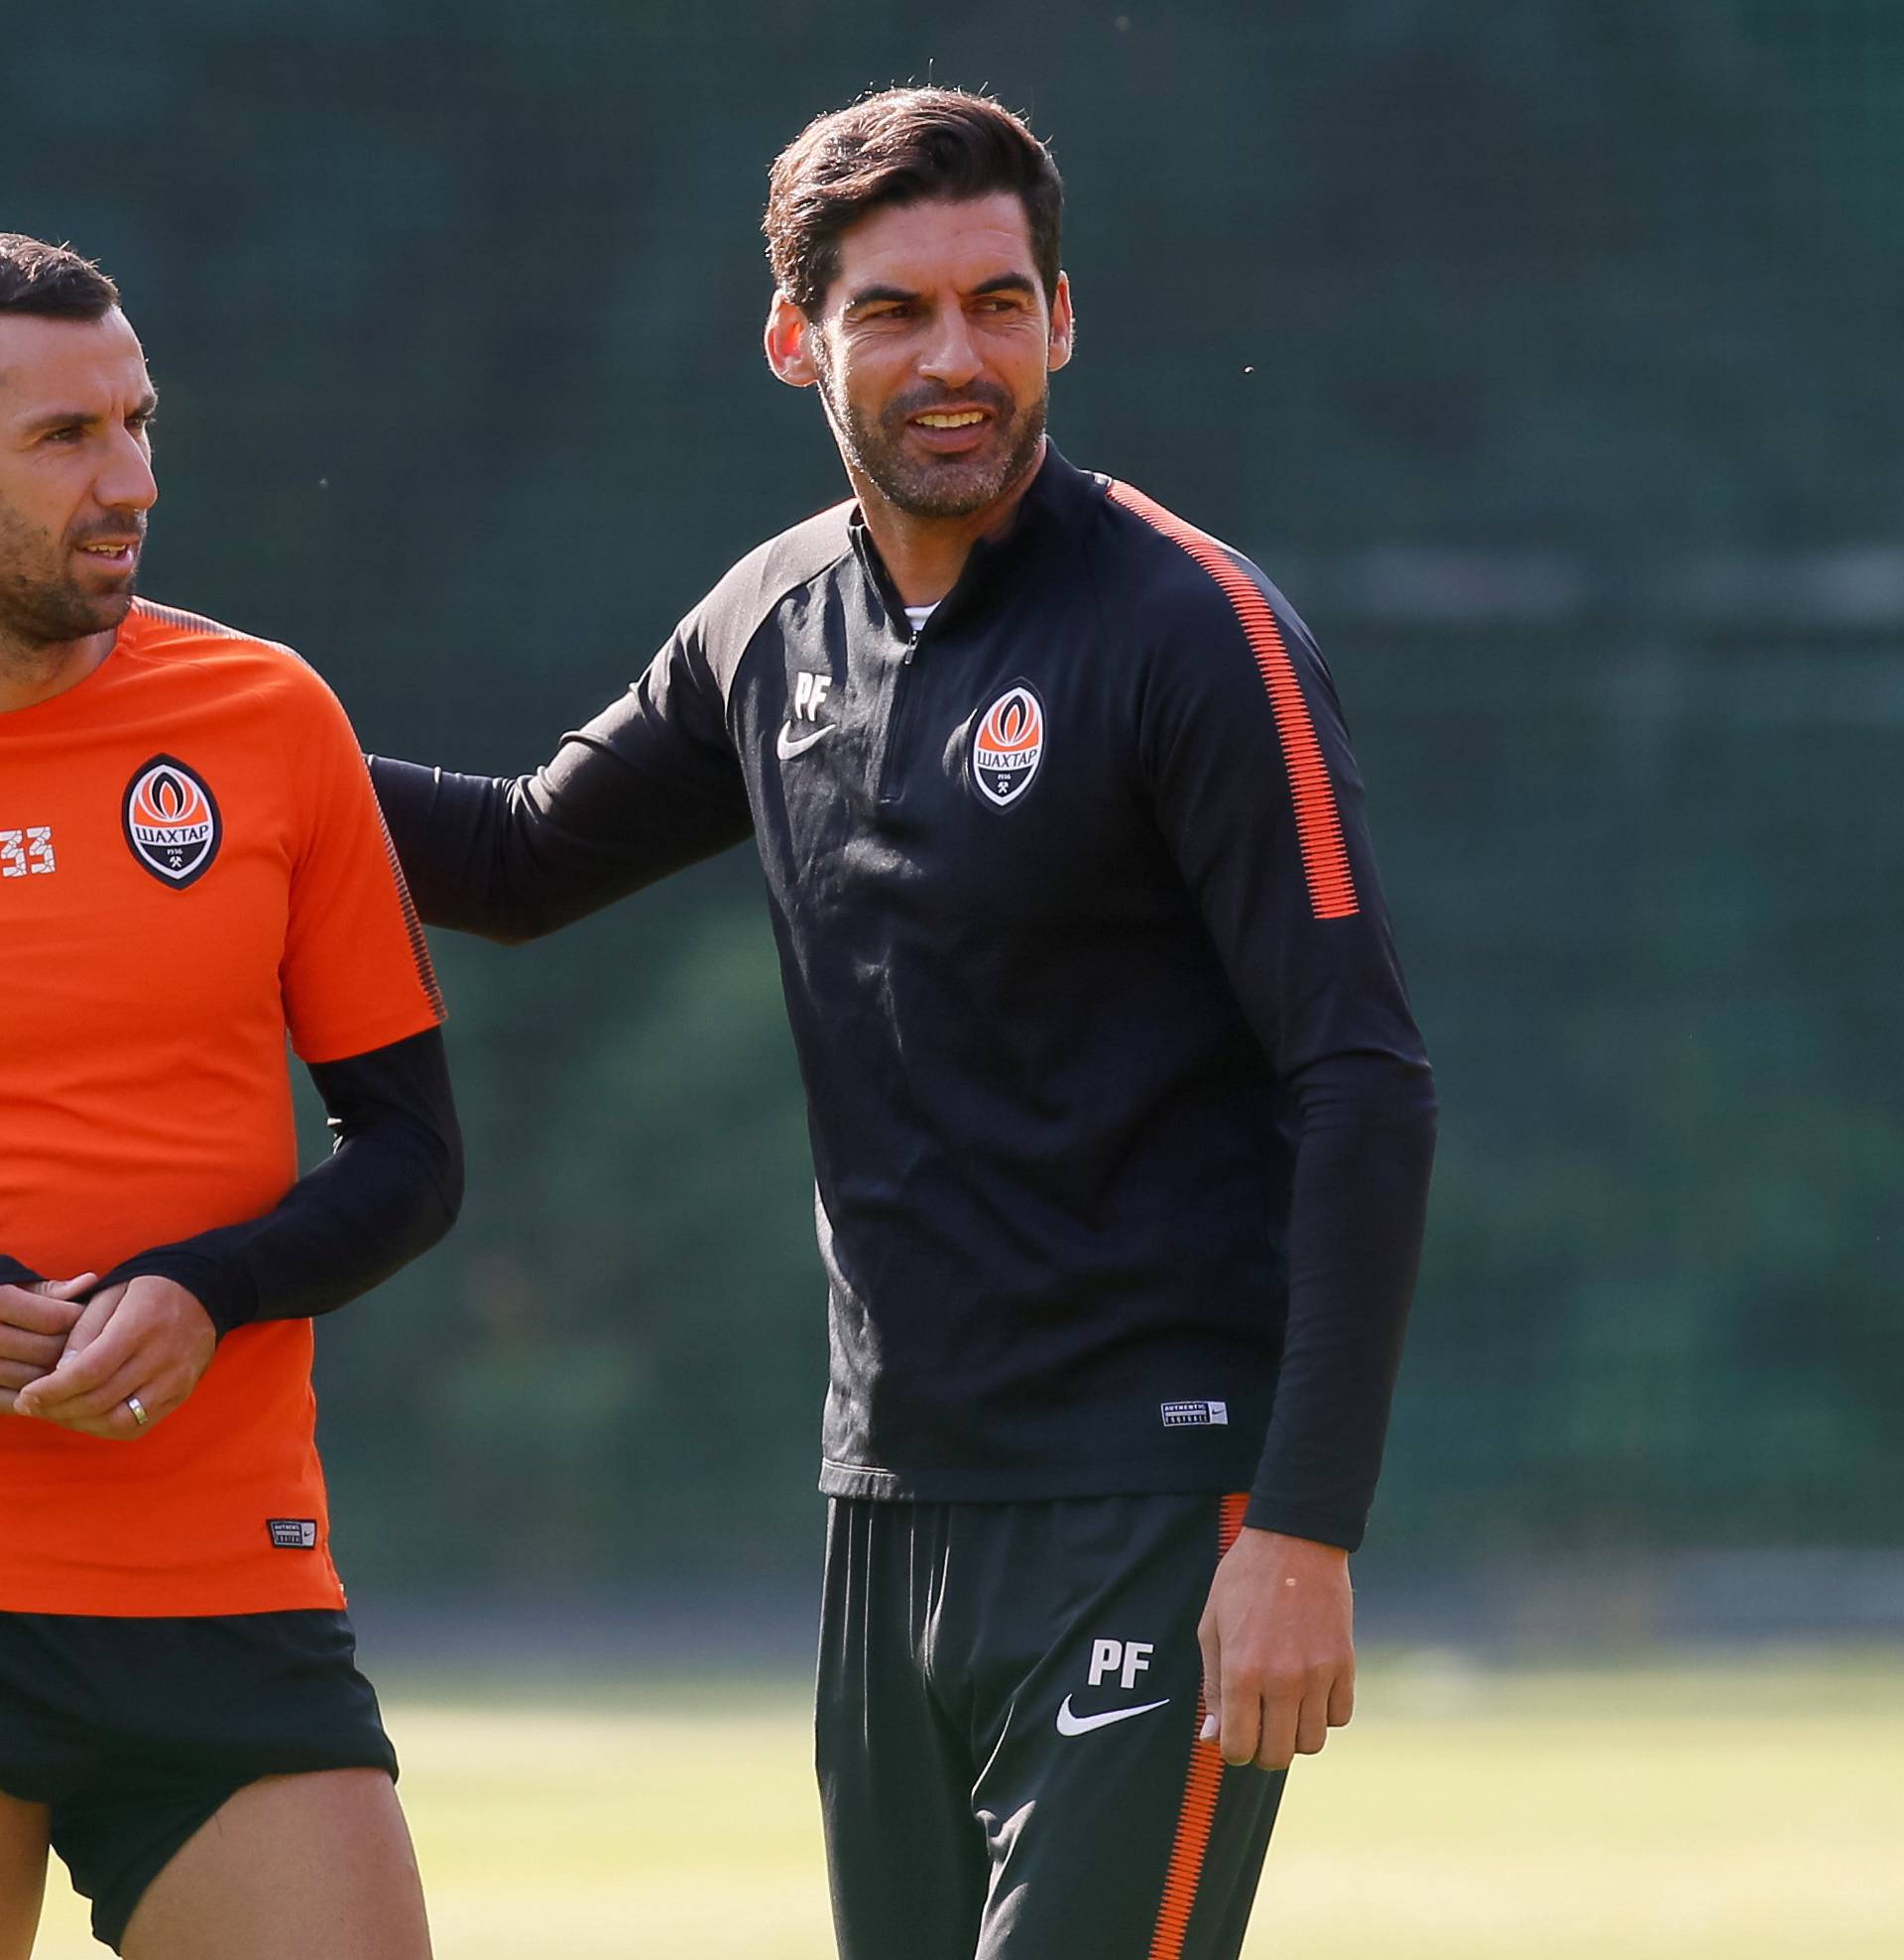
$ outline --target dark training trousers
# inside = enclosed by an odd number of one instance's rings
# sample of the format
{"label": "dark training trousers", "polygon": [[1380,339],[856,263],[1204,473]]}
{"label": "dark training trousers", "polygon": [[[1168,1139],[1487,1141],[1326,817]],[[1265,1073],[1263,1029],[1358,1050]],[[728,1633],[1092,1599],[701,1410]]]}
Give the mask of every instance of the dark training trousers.
{"label": "dark training trousers", "polygon": [[1224,1765],[1215,1745],[1197,1740],[1203,1717],[1197,1627],[1218,1560],[1242,1524],[1242,1498],[1167,1496],[954,1505],[838,1499],[830,1502],[817,1697],[817,1761],[840,1960],[1235,1960],[1243,1939],[1285,1776]]}

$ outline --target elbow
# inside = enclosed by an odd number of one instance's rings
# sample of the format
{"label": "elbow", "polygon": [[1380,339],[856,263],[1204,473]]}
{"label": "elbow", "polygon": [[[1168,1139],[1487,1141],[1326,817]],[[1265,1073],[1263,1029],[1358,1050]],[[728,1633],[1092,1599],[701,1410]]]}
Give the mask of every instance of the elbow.
{"label": "elbow", "polygon": [[508,947],[525,945],[553,931],[556,924],[525,912],[498,912],[481,927],[480,935],[492,943]]}
{"label": "elbow", "polygon": [[432,1236],[432,1245],[446,1236],[459,1219],[466,1188],[465,1160],[460,1130],[453,1120],[449,1129],[440,1141],[440,1153],[432,1180],[432,1186],[437,1202],[437,1227]]}
{"label": "elbow", "polygon": [[489,885],[481,917],[471,921],[474,931],[493,943],[511,947],[523,945],[552,933],[575,917],[551,902],[547,879],[531,867],[511,872],[501,869]]}
{"label": "elbow", "polygon": [[1413,1099],[1417,1115],[1431,1140],[1438,1132],[1440,1109],[1437,1084],[1431,1067],[1424,1058],[1415,1072]]}
{"label": "elbow", "polygon": [[1353,1117],[1377,1123],[1424,1127],[1431,1136],[1437,1124],[1439,1108],[1434,1074],[1425,1056],[1386,1049],[1366,1049],[1336,1052],[1308,1065],[1292,1078],[1292,1089],[1305,1114],[1320,1117]]}
{"label": "elbow", "polygon": [[452,1108],[441,1119],[412,1126],[406,1146],[407,1233],[410,1244],[405,1258],[416,1258],[446,1238],[459,1219],[465,1193],[465,1163],[460,1128]]}
{"label": "elbow", "polygon": [[442,1215],[442,1233],[438,1236],[445,1236],[459,1220],[466,1189],[464,1162],[459,1149],[438,1181],[438,1194]]}

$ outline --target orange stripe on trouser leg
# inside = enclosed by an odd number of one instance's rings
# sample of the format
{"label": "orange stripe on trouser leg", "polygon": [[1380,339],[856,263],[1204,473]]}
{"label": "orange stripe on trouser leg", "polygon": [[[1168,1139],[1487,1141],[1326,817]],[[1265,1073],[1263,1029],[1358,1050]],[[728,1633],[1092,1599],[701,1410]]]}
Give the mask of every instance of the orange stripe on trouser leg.
{"label": "orange stripe on trouser leg", "polygon": [[[1196,1711],[1196,1730],[1187,1781],[1165,1879],[1161,1904],[1147,1960],[1180,1960],[1202,1874],[1225,1767],[1218,1744],[1200,1740],[1207,1709],[1200,1691]],[[1219,1555],[1231,1549],[1243,1526],[1248,1495],[1236,1493],[1221,1500]]]}

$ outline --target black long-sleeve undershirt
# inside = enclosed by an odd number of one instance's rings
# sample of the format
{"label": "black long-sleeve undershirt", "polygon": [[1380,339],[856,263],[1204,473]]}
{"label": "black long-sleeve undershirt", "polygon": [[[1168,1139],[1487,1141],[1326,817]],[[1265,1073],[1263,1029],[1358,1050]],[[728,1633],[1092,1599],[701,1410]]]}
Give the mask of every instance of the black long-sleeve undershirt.
{"label": "black long-sleeve undershirt", "polygon": [[[332,1310],[368,1290],[441,1239],[455,1222],[463,1191],[462,1148],[441,1033],[431,1030],[350,1058],[308,1065],[337,1141],[331,1157],[298,1180],[273,1209],[251,1220],[206,1230],[179,1241],[144,1250],[103,1275],[101,1287],[144,1276],[168,1277],[202,1302],[220,1337],[249,1322],[312,1317]],[[0,1254],[0,1284],[29,1285],[43,1278],[14,1259]]]}

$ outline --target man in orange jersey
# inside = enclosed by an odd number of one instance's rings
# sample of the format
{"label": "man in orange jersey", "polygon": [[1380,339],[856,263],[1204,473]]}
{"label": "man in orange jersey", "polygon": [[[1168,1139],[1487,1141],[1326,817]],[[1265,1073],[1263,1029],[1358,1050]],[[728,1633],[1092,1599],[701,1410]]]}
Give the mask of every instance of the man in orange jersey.
{"label": "man in orange jersey", "polygon": [[[447,1231],[461,1197],[461,1159],[439,1029],[441,1002],[346,718],[322,681],[288,650],[134,597],[154,481],[147,364],[110,280],[69,251],[0,233],[0,930],[9,972],[0,1058],[0,1960],[31,1953],[50,1843],[66,1861],[102,1940],[137,1960],[420,1960],[429,1953],[422,1899],[374,1692],[356,1669],[313,1440],[311,1318],[372,1286]],[[285,1052],[287,1035],[316,1081],[340,1142],[325,1164],[299,1180]]]}

